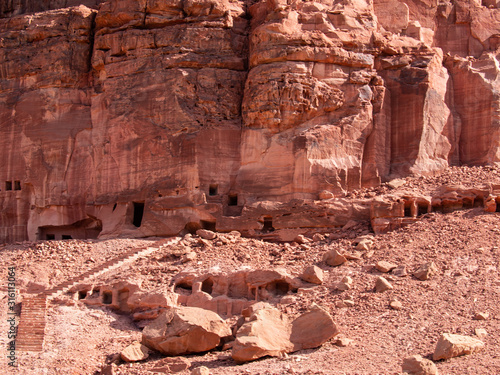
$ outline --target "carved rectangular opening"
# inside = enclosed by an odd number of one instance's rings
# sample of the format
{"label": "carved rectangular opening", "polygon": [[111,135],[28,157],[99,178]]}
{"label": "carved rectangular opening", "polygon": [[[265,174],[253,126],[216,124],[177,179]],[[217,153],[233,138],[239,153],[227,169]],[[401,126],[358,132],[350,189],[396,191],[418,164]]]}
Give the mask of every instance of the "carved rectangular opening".
{"label": "carved rectangular opening", "polygon": [[474,200],[473,207],[475,208],[479,207],[483,207],[484,206],[484,202],[482,197],[475,197]]}
{"label": "carved rectangular opening", "polygon": [[267,216],[263,218],[263,226],[262,230],[265,232],[270,232],[275,230],[275,228],[273,226],[273,220],[271,216]]}
{"label": "carved rectangular opening", "polygon": [[496,202],[496,212],[500,212],[500,202],[498,199]]}
{"label": "carved rectangular opening", "polygon": [[5,190],[7,191],[11,191],[12,189],[12,181],[6,181],[5,184]]}
{"label": "carved rectangular opening", "polygon": [[411,211],[411,207],[408,205],[409,206],[405,206],[404,211],[404,216],[407,217],[412,217]]}
{"label": "carved rectangular opening", "polygon": [[55,240],[55,234],[46,234],[45,239],[48,240]]}
{"label": "carved rectangular opening", "polygon": [[21,182],[19,181],[14,181],[14,190],[18,191],[21,190]]}
{"label": "carved rectangular opening", "polygon": [[142,225],[142,221],[144,212],[144,203],[140,202],[133,202],[133,220],[132,222],[135,227],[139,227]]}
{"label": "carved rectangular opening", "polygon": [[87,296],[87,292],[85,291],[79,291],[78,294],[78,299],[81,300],[86,298]]}
{"label": "carved rectangular opening", "polygon": [[473,208],[474,204],[474,201],[472,199],[464,198],[463,201],[463,208],[466,209]]}
{"label": "carved rectangular opening", "polygon": [[418,216],[420,216],[428,213],[428,204],[423,203],[419,203],[418,206]]}
{"label": "carved rectangular opening", "polygon": [[72,236],[70,235],[66,235],[64,234],[61,236],[62,240],[68,240],[72,239]]}
{"label": "carved rectangular opening", "polygon": [[108,291],[104,291],[102,295],[102,303],[108,305],[112,303],[112,292]]}
{"label": "carved rectangular opening", "polygon": [[204,229],[212,231],[216,231],[216,221],[201,220],[200,223],[201,223],[201,227]]}
{"label": "carved rectangular opening", "polygon": [[228,197],[228,206],[237,206],[238,204],[238,195],[236,194],[230,194]]}
{"label": "carved rectangular opening", "polygon": [[218,195],[218,185],[216,184],[211,184],[209,187],[209,196],[213,196]]}

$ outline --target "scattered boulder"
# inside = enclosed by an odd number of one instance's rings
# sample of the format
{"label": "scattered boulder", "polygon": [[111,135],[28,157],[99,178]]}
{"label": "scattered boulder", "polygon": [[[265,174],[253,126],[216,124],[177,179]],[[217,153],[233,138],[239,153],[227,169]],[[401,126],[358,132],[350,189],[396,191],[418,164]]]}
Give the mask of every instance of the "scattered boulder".
{"label": "scattered boulder", "polygon": [[210,372],[208,368],[204,366],[201,366],[196,368],[191,371],[191,375],[210,375]]}
{"label": "scattered boulder", "polygon": [[419,355],[412,355],[412,356],[405,358],[402,365],[402,369],[404,373],[415,375],[438,375],[438,370],[434,362]]}
{"label": "scattered boulder", "polygon": [[212,240],[216,238],[217,236],[218,235],[214,232],[209,230],[204,229],[200,229],[196,231],[196,234],[203,239],[208,240]]}
{"label": "scattered boulder", "polygon": [[298,243],[299,244],[305,244],[309,242],[309,238],[308,240],[304,235],[300,234],[294,238],[294,242]]}
{"label": "scattered boulder", "polygon": [[102,375],[116,375],[117,373],[117,365],[114,363],[111,364],[103,366],[99,374]]}
{"label": "scattered boulder", "polygon": [[413,273],[413,274],[417,279],[422,280],[422,281],[427,280],[433,276],[438,272],[438,269],[434,262],[429,262],[421,265],[418,270]]}
{"label": "scattered boulder", "polygon": [[337,346],[342,347],[346,347],[350,345],[354,342],[354,340],[344,337],[340,337],[342,338],[337,338],[334,343]]}
{"label": "scattered boulder", "polygon": [[163,359],[162,359],[156,363],[155,367],[150,370],[155,373],[160,373],[171,374],[181,372],[186,370],[192,365],[188,359],[181,357],[168,357]]}
{"label": "scattered boulder", "polygon": [[476,328],[475,331],[476,336],[483,338],[484,337],[488,336],[488,334],[486,330],[482,328]]}
{"label": "scattered boulder", "polygon": [[347,253],[343,256],[345,256],[347,260],[352,260],[356,261],[361,259],[362,255],[361,252],[357,251],[355,251],[351,253]]}
{"label": "scattered boulder", "polygon": [[313,241],[316,242],[324,241],[325,240],[325,236],[319,233],[315,233],[312,238]]}
{"label": "scattered boulder", "polygon": [[338,329],[330,314],[324,309],[314,304],[313,305],[310,310],[297,318],[292,322],[290,339],[294,346],[293,351],[316,348],[320,346],[331,338],[338,334]]}
{"label": "scattered boulder", "polygon": [[124,349],[120,354],[121,359],[126,362],[134,362],[141,361],[149,357],[149,348],[144,345],[137,341],[136,341]]}
{"label": "scattered boulder", "polygon": [[485,343],[480,340],[467,336],[460,335],[447,333],[443,333],[440,337],[436,345],[435,350],[433,354],[433,360],[447,359],[463,355],[470,354],[477,352],[484,348]]}
{"label": "scattered boulder", "polygon": [[342,280],[338,283],[337,283],[336,287],[338,290],[345,291],[351,289],[353,283],[353,279],[351,277],[347,276],[346,276],[342,278]]}
{"label": "scattered boulder", "polygon": [[142,343],[150,348],[167,355],[177,355],[193,353],[204,352],[212,349],[219,345],[223,337],[231,336],[231,329],[220,317],[217,313],[199,308],[195,307],[180,307],[165,311],[155,320],[144,328],[142,335]]}
{"label": "scattered boulder", "polygon": [[403,305],[402,304],[399,300],[393,299],[390,303],[390,307],[395,310],[399,310],[402,309]]}
{"label": "scattered boulder", "polygon": [[189,252],[183,256],[181,260],[182,263],[186,263],[195,260],[197,256],[196,252]]}
{"label": "scattered boulder", "polygon": [[389,272],[396,268],[397,266],[396,264],[385,261],[380,261],[376,264],[375,268],[379,271],[384,273],[388,273]]}
{"label": "scattered boulder", "polygon": [[241,363],[257,359],[266,356],[277,356],[299,350],[314,348],[319,346],[338,333],[338,329],[329,313],[315,304],[309,311],[290,322],[288,317],[275,308],[267,304],[263,304],[259,309],[255,310],[246,323],[238,330],[232,351],[232,357],[236,362]]}
{"label": "scattered boulder", "polygon": [[355,303],[352,299],[346,299],[342,301],[346,308],[347,307],[352,307],[356,304]]}
{"label": "scattered boulder", "polygon": [[485,312],[478,312],[474,315],[474,319],[477,320],[487,320],[489,317],[489,313]]}
{"label": "scattered boulder", "polygon": [[331,266],[338,266],[346,262],[347,260],[345,256],[341,254],[335,249],[329,251],[323,255],[323,261],[327,264]]}
{"label": "scattered boulder", "polygon": [[302,272],[301,279],[307,282],[319,285],[323,283],[324,278],[322,269],[316,266],[313,265],[308,267]]}
{"label": "scattered boulder", "polygon": [[356,249],[358,250],[367,251],[371,249],[374,243],[374,241],[370,238],[365,238],[358,242],[357,246],[356,244]]}
{"label": "scattered boulder", "polygon": [[392,270],[392,274],[399,277],[404,277],[408,275],[407,270],[405,265],[401,265],[399,266],[398,266]]}
{"label": "scattered boulder", "polygon": [[406,181],[402,179],[394,179],[386,183],[391,189],[397,189],[402,186],[406,184]]}
{"label": "scattered boulder", "polygon": [[236,362],[241,363],[257,359],[266,356],[278,356],[283,353],[287,353],[293,351],[293,345],[290,341],[289,323],[280,311],[266,304],[263,307],[253,312],[248,322],[244,323],[237,333],[235,343],[234,341],[232,352],[232,357]]}
{"label": "scattered boulder", "polygon": [[331,199],[335,197],[333,193],[329,191],[325,190],[324,190],[319,193],[319,199],[324,200]]}
{"label": "scattered boulder", "polygon": [[392,284],[383,277],[379,276],[376,280],[375,289],[378,293],[386,291],[393,288]]}

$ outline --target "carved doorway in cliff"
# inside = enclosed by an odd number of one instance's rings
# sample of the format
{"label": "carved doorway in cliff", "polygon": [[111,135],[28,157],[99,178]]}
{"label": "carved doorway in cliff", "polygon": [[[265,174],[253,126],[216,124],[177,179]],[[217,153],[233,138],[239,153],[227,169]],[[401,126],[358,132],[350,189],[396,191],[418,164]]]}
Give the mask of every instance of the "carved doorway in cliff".
{"label": "carved doorway in cliff", "polygon": [[50,225],[38,227],[38,240],[57,240],[80,239],[96,239],[102,230],[102,222],[95,218],[89,218],[87,219],[81,220],[69,225],[62,225],[58,226]]}
{"label": "carved doorway in cliff", "polygon": [[260,221],[263,223],[262,232],[271,232],[275,230],[275,229],[273,226],[273,220],[272,216],[263,216]]}
{"label": "carved doorway in cliff", "polygon": [[132,222],[135,227],[139,227],[143,224],[142,223],[144,212],[144,202],[133,202],[133,215]]}

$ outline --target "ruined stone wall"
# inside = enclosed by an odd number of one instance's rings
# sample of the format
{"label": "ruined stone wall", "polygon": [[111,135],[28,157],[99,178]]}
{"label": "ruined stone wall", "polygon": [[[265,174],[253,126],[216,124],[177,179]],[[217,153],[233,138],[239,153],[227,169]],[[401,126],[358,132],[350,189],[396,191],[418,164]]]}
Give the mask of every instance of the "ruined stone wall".
{"label": "ruined stone wall", "polygon": [[500,10],[495,5],[470,1],[435,2],[406,0],[342,1],[325,0],[312,2],[275,0],[249,1],[143,0],[41,1],[1,0],[0,13],[0,242],[61,236],[129,236],[170,235],[203,227],[224,231],[238,229],[250,234],[263,230],[339,226],[353,217],[369,218],[369,204],[335,200],[314,204],[324,190],[340,198],[344,192],[410,174],[435,174],[450,165],[498,163],[500,159],[498,125],[498,58]]}

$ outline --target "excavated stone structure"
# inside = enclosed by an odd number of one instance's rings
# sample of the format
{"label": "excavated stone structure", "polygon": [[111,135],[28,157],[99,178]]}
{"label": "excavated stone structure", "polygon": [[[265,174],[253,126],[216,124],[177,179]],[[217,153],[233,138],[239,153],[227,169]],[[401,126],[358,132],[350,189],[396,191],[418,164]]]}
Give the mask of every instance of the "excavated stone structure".
{"label": "excavated stone structure", "polygon": [[0,242],[43,239],[167,236],[202,228],[220,231],[238,230],[249,236],[289,229],[326,228],[343,225],[350,219],[369,218],[371,202],[348,202],[340,198],[346,191],[379,184],[399,176],[435,174],[450,165],[500,163],[499,82],[500,11],[494,1],[338,0],[303,1],[293,0],[80,0],[0,0]]}

